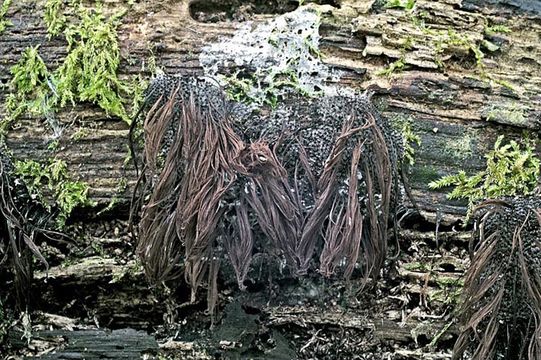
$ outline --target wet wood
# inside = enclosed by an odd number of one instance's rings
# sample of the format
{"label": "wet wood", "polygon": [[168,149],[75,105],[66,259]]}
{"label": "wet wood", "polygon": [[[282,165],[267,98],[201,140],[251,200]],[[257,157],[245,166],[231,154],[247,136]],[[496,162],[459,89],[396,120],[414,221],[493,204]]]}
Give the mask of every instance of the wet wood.
{"label": "wet wood", "polygon": [[[428,319],[424,320],[414,319],[405,319],[401,321],[360,316],[354,312],[349,313],[340,310],[336,311],[329,309],[322,313],[321,308],[299,307],[295,308],[282,307],[278,308],[271,308],[266,311],[269,318],[269,325],[276,326],[283,326],[292,324],[308,328],[312,326],[322,327],[326,326],[346,328],[350,328],[358,330],[366,330],[372,332],[376,338],[382,341],[396,341],[404,343],[415,343],[417,338],[422,335],[432,339],[435,336],[447,326],[446,322],[440,319]],[[457,326],[451,326],[446,330],[442,340],[448,339],[457,333]]]}

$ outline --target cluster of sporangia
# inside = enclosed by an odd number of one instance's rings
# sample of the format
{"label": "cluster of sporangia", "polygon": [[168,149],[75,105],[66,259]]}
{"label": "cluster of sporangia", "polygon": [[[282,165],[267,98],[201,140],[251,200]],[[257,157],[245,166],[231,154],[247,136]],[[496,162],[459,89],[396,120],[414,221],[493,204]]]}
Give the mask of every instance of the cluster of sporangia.
{"label": "cluster of sporangia", "polygon": [[389,219],[395,218],[401,202],[400,167],[402,152],[402,139],[378,113],[366,95],[327,96],[316,98],[297,98],[286,100],[275,109],[257,109],[230,100],[215,82],[206,78],[161,76],[152,82],[146,94],[146,117],[144,123],[144,171],[141,177],[138,250],[150,278],[156,281],[168,280],[184,274],[194,294],[204,278],[208,279],[208,294],[213,292],[220,262],[233,269],[240,287],[244,288],[254,256],[268,258],[268,267],[297,276],[315,270],[327,277],[339,273],[348,278],[357,272],[367,279],[377,277],[386,255]]}
{"label": "cluster of sporangia", "polygon": [[477,206],[474,238],[475,253],[472,259],[472,264],[466,276],[462,303],[459,311],[462,327],[460,335],[455,346],[454,359],[468,358],[477,360],[492,359],[541,359],[541,200],[538,196],[526,197],[506,198],[499,200],[489,200]]}
{"label": "cluster of sporangia", "polygon": [[[240,289],[250,277],[250,265],[256,256],[267,259],[268,271],[287,271],[295,277],[315,270],[324,276],[340,273],[347,278],[358,272],[366,279],[377,277],[386,256],[389,220],[395,219],[401,205],[401,181],[402,140],[379,114],[366,95],[325,96],[316,99],[300,98],[286,100],[273,110],[257,109],[229,100],[211,79],[163,76],[156,77],[147,90],[145,104],[147,112],[144,124],[143,170],[133,213],[138,215],[138,251],[150,279],[156,282],[171,280],[183,274],[192,289],[192,301],[205,278],[210,312],[217,302],[217,279],[220,265],[233,270]],[[463,299],[459,310],[461,329],[453,354],[453,359],[541,359],[541,201],[537,196],[485,201],[476,208],[473,264],[466,275]],[[0,151],[2,249],[13,266],[20,304],[24,304],[31,279],[31,253],[45,261],[34,244],[36,235],[45,228],[50,216],[38,202],[31,199],[23,182],[17,179],[6,151]]]}
{"label": "cluster of sporangia", "polygon": [[[216,282],[219,266],[233,269],[240,287],[244,289],[246,279],[250,278],[250,265],[255,256],[268,258],[267,269],[286,270],[294,276],[315,270],[324,276],[340,273],[348,279],[355,272],[372,279],[378,276],[387,251],[388,223],[400,208],[402,187],[401,181],[402,140],[378,113],[365,95],[326,96],[315,99],[305,98],[286,99],[275,109],[257,109],[229,100],[215,83],[205,78],[160,76],[151,83],[146,96],[147,113],[144,125],[144,171],[141,178],[139,235],[138,250],[150,278],[155,281],[170,280],[183,273],[191,288],[194,301],[197,289],[206,277],[209,306],[212,311],[218,294]],[[541,316],[540,201],[535,198],[515,198],[485,202],[477,208],[475,255],[466,279],[463,301],[460,309],[461,331],[455,347],[454,358],[471,357],[475,359],[541,359]]]}

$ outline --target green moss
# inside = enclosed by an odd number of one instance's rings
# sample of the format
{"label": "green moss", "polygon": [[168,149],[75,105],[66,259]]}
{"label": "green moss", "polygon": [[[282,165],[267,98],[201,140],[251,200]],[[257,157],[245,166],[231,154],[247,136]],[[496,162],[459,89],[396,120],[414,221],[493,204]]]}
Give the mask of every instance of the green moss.
{"label": "green moss", "polygon": [[[97,4],[94,9],[85,8],[76,0],[71,1],[68,9],[65,0],[47,0],[44,15],[50,36],[63,34],[68,42],[66,58],[55,71],[50,73],[38,53],[38,47],[29,47],[23,53],[20,60],[11,70],[13,77],[10,83],[5,105],[7,116],[0,124],[4,133],[9,124],[18,117],[27,112],[35,116],[52,117],[53,113],[69,104],[73,105],[83,102],[90,102],[98,105],[109,115],[114,115],[129,123],[130,117],[126,108],[134,108],[141,104],[145,82],[139,77],[127,82],[120,80],[117,74],[120,61],[120,50],[118,42],[117,29],[123,12],[109,17],[105,16],[101,5]],[[69,13],[71,21],[67,21],[66,13]],[[131,105],[128,98],[133,98]]]}
{"label": "green moss", "polygon": [[403,265],[404,268],[409,271],[429,271],[429,267],[427,264],[418,262],[413,262],[411,263],[407,263]]}
{"label": "green moss", "polygon": [[12,0],[3,0],[1,5],[0,6],[0,34],[2,34],[8,26],[12,26],[12,25],[11,21],[7,20],[6,17],[8,9],[12,2]]}
{"label": "green moss", "polygon": [[70,139],[76,141],[77,141],[86,137],[89,135],[90,135],[90,129],[81,127],[70,136]]}
{"label": "green moss", "polygon": [[513,125],[518,126],[522,126],[526,124],[528,120],[526,113],[527,109],[523,106],[515,102],[511,102],[513,103],[494,105],[490,106],[486,111],[486,121],[495,121]]}
{"label": "green moss", "polygon": [[411,21],[423,34],[427,35],[428,46],[434,50],[434,61],[440,68],[444,68],[443,55],[450,52],[456,51],[472,53],[474,55],[476,67],[483,77],[486,77],[483,60],[484,58],[484,54],[481,50],[480,45],[477,41],[466,34],[457,33],[452,27],[445,30],[439,30],[433,29],[426,25],[424,19],[428,14],[422,16],[422,13],[418,16],[411,16]]}
{"label": "green moss", "polygon": [[[441,68],[445,67],[442,59],[444,54],[453,50],[453,48],[468,52],[473,54],[477,71],[482,79],[491,83],[495,83],[516,92],[516,90],[513,85],[503,80],[495,78],[494,76],[486,72],[484,61],[485,54],[481,49],[481,45],[488,51],[493,52],[499,49],[499,47],[485,39],[482,40],[478,43],[467,35],[457,33],[454,29],[450,28],[445,31],[438,31],[426,29],[426,33],[435,36],[430,42],[435,50],[435,63]],[[505,32],[506,27],[496,27],[496,29]]]}
{"label": "green moss", "polygon": [[12,79],[9,84],[9,93],[6,98],[5,107],[7,115],[0,123],[0,128],[3,134],[11,122],[24,113],[28,112],[35,115],[50,112],[51,102],[48,94],[49,90],[47,83],[49,77],[49,73],[45,64],[38,52],[39,46],[26,48],[18,63],[11,68]]}
{"label": "green moss", "polygon": [[15,161],[15,173],[20,176],[25,183],[31,196],[37,199],[50,210],[56,210],[57,215],[56,217],[57,227],[62,228],[65,224],[66,220],[77,206],[92,206],[95,204],[88,199],[88,184],[78,181],[73,181],[69,175],[65,161],[54,159],[45,164],[33,160]]}
{"label": "green moss", "polygon": [[454,29],[450,28],[445,31],[435,31],[436,36],[434,40],[435,56],[435,61],[440,67],[444,66],[442,59],[443,54],[453,48],[459,49],[463,51],[472,52],[474,55],[477,68],[484,74],[484,66],[483,62],[484,54],[480,49],[479,45],[467,35],[457,33]]}
{"label": "green moss", "polygon": [[404,156],[405,161],[411,166],[415,164],[415,152],[417,147],[421,146],[421,140],[420,136],[413,131],[412,127],[413,119],[408,116],[398,115],[390,119],[392,127],[397,131],[401,133],[403,142]]}
{"label": "green moss", "polygon": [[414,37],[408,36],[402,41],[401,45],[400,45],[403,50],[412,50],[413,48],[414,42],[413,38]]}
{"label": "green moss", "polygon": [[415,4],[415,0],[387,0],[386,4],[385,5],[386,8],[398,8],[410,11],[414,8]]}
{"label": "green moss", "polygon": [[[123,12],[106,18],[99,3],[92,9],[83,7],[78,0],[71,1],[68,9],[65,0],[48,0],[45,5],[45,18],[49,34],[53,36],[63,33],[68,43],[68,53],[63,63],[53,72],[49,72],[38,52],[38,47],[29,47],[23,53],[18,63],[10,69],[13,77],[9,84],[9,93],[4,104],[7,115],[0,123],[0,129],[3,135],[11,123],[21,115],[28,113],[33,116],[43,116],[51,119],[55,112],[69,104],[74,105],[81,102],[90,102],[98,105],[109,115],[114,115],[129,123],[130,117],[126,109],[130,107],[127,97],[133,99],[132,108],[136,108],[142,100],[145,83],[140,77],[125,82],[120,80],[117,74],[120,61],[120,48],[118,42],[117,29]],[[69,10],[72,21],[68,22],[66,14]]]}
{"label": "green moss", "polygon": [[231,76],[222,78],[226,81],[225,91],[229,98],[238,102],[251,103],[256,100],[250,95],[251,90],[254,85],[256,81],[253,77],[239,78],[239,72],[237,72]]}
{"label": "green moss", "polygon": [[503,145],[503,134],[497,140],[492,151],[486,155],[486,169],[471,176],[466,175],[462,170],[458,174],[446,176],[429,184],[430,189],[438,189],[453,186],[454,188],[448,195],[448,199],[468,199],[468,219],[471,214],[474,203],[483,199],[494,198],[531,193],[535,189],[540,173],[540,159],[534,154],[535,146],[534,140],[525,139],[522,144],[512,140]]}
{"label": "green moss", "polygon": [[[281,94],[283,89],[287,89],[303,96],[312,97],[318,96],[320,93],[310,93],[304,90],[300,85],[298,77],[294,71],[287,70],[280,72],[272,73],[266,76],[257,75],[250,75],[243,77],[240,76],[240,72],[236,72],[233,76],[221,78],[226,82],[225,88],[226,94],[233,100],[249,104],[266,104],[273,108],[277,106]],[[262,77],[267,80],[261,82]]]}
{"label": "green moss", "polygon": [[518,91],[517,90],[514,85],[504,80],[498,79],[491,76],[490,79],[493,82],[497,84],[514,92]]}
{"label": "green moss", "polygon": [[446,276],[438,276],[435,280],[439,287],[443,289],[450,287],[461,287],[461,289],[464,285],[464,280]]}
{"label": "green moss", "polygon": [[417,147],[421,146],[421,140],[420,136],[414,133],[411,128],[411,123],[407,122],[404,126],[402,130],[403,139],[404,155],[405,160],[411,165],[415,165],[415,149],[413,144],[417,144]]}
{"label": "green moss", "polygon": [[54,152],[54,151],[58,150],[58,148],[60,144],[59,139],[55,139],[51,141],[50,141],[47,146],[47,149]]}
{"label": "green moss", "polygon": [[434,279],[439,289],[434,291],[430,293],[430,300],[440,302],[447,305],[454,305],[458,304],[464,285],[464,280],[450,277],[442,276],[438,276]]}
{"label": "green moss", "polygon": [[104,16],[101,6],[97,6],[96,9],[87,9],[80,5],[76,9],[78,21],[67,26],[64,33],[68,42],[68,54],[64,62],[55,72],[54,81],[56,92],[55,103],[61,107],[65,106],[69,101],[73,106],[77,102],[91,102],[97,104],[109,114],[117,116],[128,122],[130,121],[124,106],[122,95],[129,93],[128,86],[118,78],[117,72],[120,61],[120,51],[116,32],[119,24],[119,16],[113,16],[108,19]]}
{"label": "green moss", "polygon": [[400,72],[406,67],[404,55],[397,60],[392,63],[387,67],[377,72],[376,75],[381,76],[385,76],[390,77],[395,73]]}
{"label": "green moss", "polygon": [[3,0],[2,4],[0,6],[0,35],[4,32],[7,27],[13,25],[10,21],[5,18],[9,7],[11,4],[12,0]]}
{"label": "green moss", "polygon": [[144,101],[144,94],[145,90],[148,86],[149,81],[145,79],[139,75],[128,82],[126,89],[129,96],[132,99],[131,104],[131,110],[129,116],[131,120],[134,117],[142,105]]}
{"label": "green moss", "polygon": [[[482,80],[487,81],[490,85],[497,84],[514,92],[518,92],[514,85],[504,80],[496,78],[494,75],[487,72],[484,63],[485,54],[483,50],[490,52],[494,52],[500,49],[500,47],[486,39],[478,39],[468,34],[458,33],[455,29],[451,28],[444,30],[438,30],[426,25],[425,20],[429,15],[422,12],[416,15],[410,14],[408,16],[415,27],[421,31],[426,37],[426,43],[427,47],[433,49],[434,57],[434,61],[440,69],[444,69],[446,64],[444,62],[445,55],[449,55],[455,53],[463,55],[465,53],[473,55],[475,62],[475,69]],[[511,31],[506,25],[498,25],[488,26],[485,26],[485,34],[490,35],[494,33],[507,33]]]}
{"label": "green moss", "polygon": [[437,33],[436,31],[431,29],[430,27],[426,25],[425,19],[429,18],[430,16],[426,11],[422,11],[417,15],[413,15],[412,13],[408,14],[408,16],[414,26],[416,26],[423,34],[428,35],[436,35]]}
{"label": "green moss", "polygon": [[485,26],[484,30],[485,34],[490,35],[492,35],[496,33],[510,33],[512,32],[510,28],[505,25],[501,24],[496,24],[498,25],[486,26]]}
{"label": "green moss", "polygon": [[59,35],[63,31],[66,26],[67,21],[66,16],[63,12],[63,6],[64,0],[47,0],[45,7],[45,12],[44,17],[47,27],[47,31],[50,37]]}

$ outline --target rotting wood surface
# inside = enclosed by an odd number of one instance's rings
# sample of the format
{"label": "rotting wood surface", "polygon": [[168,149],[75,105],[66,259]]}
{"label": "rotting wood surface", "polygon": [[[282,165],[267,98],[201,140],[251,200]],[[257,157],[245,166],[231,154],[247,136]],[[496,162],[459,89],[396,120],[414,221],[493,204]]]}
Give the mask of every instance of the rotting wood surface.
{"label": "rotting wood surface", "polygon": [[[414,12],[395,9],[368,10],[374,2],[343,0],[339,9],[326,4],[320,7],[323,17],[321,50],[324,62],[345,72],[342,83],[358,88],[372,88],[388,117],[411,118],[414,131],[422,136],[422,145],[417,151],[410,181],[416,198],[430,220],[434,220],[434,210],[439,207],[450,221],[465,208],[460,204],[446,200],[444,193],[427,190],[427,182],[459,170],[474,171],[483,167],[483,156],[501,133],[519,137],[523,130],[539,131],[541,108],[541,44],[541,15],[534,5],[531,12],[507,5],[515,0],[490,1],[494,5],[480,6],[477,0],[416,1]],[[399,234],[404,247],[393,280],[397,284],[386,297],[386,305],[394,305],[373,318],[335,312],[321,313],[321,308],[272,306],[256,308],[266,317],[262,327],[278,328],[303,326],[306,331],[327,327],[352,330],[372,334],[378,341],[404,344],[419,341],[421,345],[395,351],[407,359],[446,359],[450,355],[427,351],[421,338],[430,340],[448,324],[452,298],[467,266],[467,233],[441,233],[438,240],[443,249],[436,250],[436,240],[432,233],[406,229]],[[117,326],[148,327],[164,309],[149,292],[141,273],[129,274],[132,265],[112,258],[106,259],[90,258],[78,263],[50,268],[47,283],[42,272],[36,275],[35,291],[44,294],[42,307],[54,304],[53,310],[105,326],[110,322]],[[123,60],[121,70],[123,76],[143,73],[149,77],[148,64],[153,55],[158,66],[171,73],[200,74],[199,55],[202,47],[225,36],[231,36],[241,22],[202,23],[192,19],[187,1],[140,1],[124,19],[120,31]],[[85,104],[60,114],[60,119],[66,127],[57,152],[67,162],[72,173],[91,184],[91,197],[105,206],[116,193],[119,179],[126,177],[130,185],[134,185],[135,173],[131,166],[125,167],[128,126],[120,120],[107,118],[97,107]],[[64,42],[58,39],[48,40],[42,16],[42,2],[21,0],[13,2],[7,16],[13,23],[0,38],[0,82],[4,84],[10,80],[9,69],[27,46],[41,44],[40,53],[48,66],[54,69],[66,54]],[[45,159],[54,155],[46,148],[50,132],[40,119],[22,118],[7,135],[8,144],[17,158]],[[481,47],[485,55],[483,74],[475,64],[475,54],[461,46],[447,48],[436,62],[435,51],[439,37],[425,29],[446,32],[450,30],[480,46],[485,39],[500,47],[493,52]],[[376,74],[400,58],[408,67],[388,77]],[[485,25],[504,24],[511,29],[511,33],[484,34]],[[70,139],[81,127],[89,129],[88,135],[78,140]],[[442,341],[457,331],[454,324],[442,334]],[[106,5],[111,9],[120,8],[121,0],[109,0]],[[272,15],[256,15],[253,20],[259,23]],[[493,80],[509,82],[513,89],[498,84]],[[192,353],[191,342],[185,341],[186,353]],[[318,340],[306,339],[307,349]],[[130,195],[127,191],[120,199],[127,202]],[[6,97],[1,91],[0,102]]]}
{"label": "rotting wood surface", "polygon": [[[45,360],[78,359],[94,360],[107,358],[110,359],[124,359],[129,360],[147,358],[158,353],[158,345],[154,337],[149,335],[145,332],[132,329],[121,329],[112,331],[93,329],[86,330],[44,330],[35,333],[31,342],[33,347],[42,349],[39,358]],[[23,359],[31,359],[35,357],[31,356]]]}
{"label": "rotting wood surface", "polygon": [[[482,167],[485,155],[500,132],[519,137],[522,130],[539,130],[541,107],[539,70],[541,66],[541,16],[536,6],[523,5],[532,12],[506,5],[514,1],[501,1],[494,5],[478,5],[485,2],[470,0],[417,1],[413,11],[385,8],[373,1],[362,2],[343,0],[339,8],[328,5],[317,6],[322,13],[321,36],[321,50],[324,62],[343,71],[342,83],[357,88],[375,90],[389,118],[411,119],[414,131],[422,137],[422,145],[417,151],[410,182],[421,208],[431,213],[437,208],[450,215],[464,212],[463,204],[446,200],[443,192],[430,191],[427,186],[430,181],[462,169],[472,172]],[[230,36],[242,23],[234,21],[206,23],[191,18],[188,1],[146,1],[137,3],[123,19],[120,34],[123,60],[121,66],[122,76],[137,74],[149,76],[148,65],[153,56],[158,67],[170,73],[201,73],[198,59],[201,48],[223,37]],[[91,185],[91,198],[105,205],[117,194],[119,179],[126,177],[130,185],[134,185],[135,175],[132,167],[124,164],[127,154],[127,125],[120,120],[107,118],[96,106],[80,105],[61,113],[59,117],[65,128],[57,152],[58,156],[66,160],[71,171]],[[55,68],[66,55],[66,44],[60,39],[48,40],[43,19],[43,1],[17,1],[12,4],[7,15],[12,24],[0,37],[0,82],[6,84],[10,78],[9,69],[27,46],[40,44],[40,53],[50,68]],[[53,156],[46,146],[50,135],[44,121],[22,117],[8,134],[7,141],[16,158],[44,159]],[[376,74],[399,59],[406,65],[404,71],[385,76]],[[486,27],[501,23],[510,29],[511,33],[486,33]],[[484,55],[482,68],[476,65],[475,53],[468,44],[480,48]],[[88,135],[75,141],[70,137],[81,128],[88,128]],[[122,1],[114,0],[106,4],[111,11],[126,6]],[[263,21],[271,14],[260,14],[253,17],[255,23]],[[120,195],[120,200],[129,200],[129,191]],[[0,103],[5,97],[4,90],[0,96]]]}
{"label": "rotting wood surface", "polygon": [[[114,256],[123,245],[106,243],[105,239],[91,240],[106,247],[101,255],[74,259],[67,263],[52,266],[48,272],[40,271],[35,274],[33,293],[41,295],[34,301],[34,307],[50,314],[32,314],[37,331],[53,328],[59,330],[87,330],[97,328],[130,328],[145,329],[154,334],[164,321],[170,326],[169,333],[178,337],[167,343],[162,330],[158,330],[162,352],[178,354],[173,358],[202,359],[217,351],[227,358],[254,348],[256,340],[269,336],[275,343],[268,345],[263,358],[290,359],[292,352],[297,352],[301,359],[330,352],[328,358],[347,358],[359,345],[378,360],[378,351],[383,351],[393,359],[447,359],[458,330],[451,314],[459,293],[464,272],[467,267],[467,239],[460,232],[442,232],[439,238],[439,250],[434,249],[436,243],[433,232],[422,233],[411,230],[403,230],[400,235],[404,248],[395,263],[386,265],[384,276],[369,293],[367,300],[363,295],[357,299],[353,292],[348,298],[342,281],[319,281],[313,277],[294,281],[276,282],[268,287],[254,288],[247,292],[239,292],[234,281],[221,285],[220,309],[214,330],[209,330],[210,317],[204,314],[204,299],[189,305],[189,290],[181,283],[177,303],[166,300],[148,287],[139,264]],[[33,354],[53,347],[58,354],[71,352],[65,342],[59,343],[49,333],[44,337],[33,337],[31,347]],[[340,349],[339,343],[333,343],[334,336],[346,343],[348,349]],[[359,285],[356,279],[352,281],[353,288]],[[65,337],[69,342],[72,337],[66,332]],[[266,284],[267,280],[263,278],[256,281]],[[13,346],[24,346],[19,340]],[[20,334],[15,333],[11,336],[21,338]],[[104,351],[97,346],[93,351]],[[332,348],[325,351],[324,345]]]}

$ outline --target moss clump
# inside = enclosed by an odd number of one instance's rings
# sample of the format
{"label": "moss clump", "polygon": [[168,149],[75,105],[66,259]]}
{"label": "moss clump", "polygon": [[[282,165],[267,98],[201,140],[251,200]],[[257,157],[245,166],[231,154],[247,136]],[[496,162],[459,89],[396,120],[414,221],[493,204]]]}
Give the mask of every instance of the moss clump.
{"label": "moss clump", "polygon": [[486,26],[485,26],[484,30],[485,34],[489,35],[493,35],[496,33],[510,33],[512,32],[510,28],[508,26],[501,24],[496,24],[498,25]]}
{"label": "moss clump", "polygon": [[0,7],[0,35],[4,32],[7,27],[13,25],[10,21],[5,19],[6,14],[9,7],[12,1],[13,0],[3,0],[3,1]]}
{"label": "moss clump", "polygon": [[411,263],[407,263],[403,265],[404,269],[411,271],[421,271],[421,272],[430,270],[429,266],[425,263],[417,262],[413,262]]}
{"label": "moss clump", "polygon": [[407,122],[403,125],[402,132],[403,137],[404,157],[407,162],[410,166],[415,164],[415,149],[413,145],[421,146],[421,139],[419,135],[413,132],[411,127],[411,123]]}
{"label": "moss clump", "polygon": [[50,90],[47,85],[49,73],[45,64],[38,52],[38,46],[25,49],[18,63],[11,68],[12,79],[9,85],[10,92],[7,97],[5,106],[7,115],[0,123],[1,130],[5,131],[9,123],[25,112],[29,112],[32,114],[40,114],[47,113],[50,109],[50,101],[48,94]]}
{"label": "moss clump", "polygon": [[[148,89],[149,81],[145,79],[140,75],[135,76],[137,77],[131,79],[127,86],[127,90],[128,94],[132,98],[131,103],[131,111],[129,115],[130,119],[132,119],[143,104],[145,96],[145,89]],[[152,73],[156,73],[153,70]]]}
{"label": "moss clump", "polygon": [[56,219],[58,228],[62,228],[73,210],[78,206],[92,206],[95,204],[88,199],[88,191],[89,187],[86,183],[72,180],[68,173],[66,162],[56,159],[51,161],[47,164],[43,164],[32,160],[19,161],[15,162],[15,173],[20,176],[25,183],[31,196],[38,199],[50,210],[54,209],[58,211]]}
{"label": "moss clump", "polygon": [[433,34],[436,35],[434,42],[435,54],[435,63],[442,68],[444,67],[442,59],[442,55],[450,49],[454,48],[473,53],[475,57],[476,68],[480,70],[482,74],[485,74],[484,69],[484,64],[483,62],[484,54],[477,43],[467,35],[457,33],[454,29],[450,28],[445,31],[433,31]]}
{"label": "moss clump", "polygon": [[458,174],[446,176],[429,184],[430,189],[437,189],[454,186],[453,190],[447,195],[448,199],[468,199],[468,220],[471,213],[474,203],[482,199],[495,198],[504,196],[523,195],[529,194],[536,188],[540,172],[540,159],[534,154],[535,146],[534,140],[526,140],[521,144],[513,140],[503,145],[503,134],[495,141],[494,148],[486,156],[486,169],[472,176],[467,176],[465,172],[461,170]]}
{"label": "moss clump", "polygon": [[451,305],[455,306],[459,303],[462,290],[464,286],[464,280],[441,276],[442,277],[436,277],[435,281],[439,289],[433,291],[429,293],[430,299],[432,301],[440,302],[446,305]]}
{"label": "moss clump", "polygon": [[387,0],[386,4],[385,5],[386,8],[398,8],[410,11],[414,9],[415,4],[415,0]]}
{"label": "moss clump", "polygon": [[404,158],[407,163],[411,166],[415,164],[415,157],[416,147],[421,146],[421,137],[413,131],[412,126],[413,121],[411,117],[406,117],[398,115],[391,120],[391,126],[397,131],[401,133],[402,137],[404,153]]}
{"label": "moss clump", "polygon": [[38,52],[38,47],[27,48],[16,65],[11,70],[13,78],[10,84],[10,91],[5,104],[7,115],[0,123],[3,133],[12,121],[26,112],[36,116],[42,115],[50,118],[53,112],[70,104],[87,101],[97,104],[109,114],[117,116],[129,123],[130,117],[125,108],[130,106],[125,98],[134,97],[132,108],[136,108],[141,101],[145,82],[140,78],[127,82],[122,81],[116,76],[120,60],[120,53],[116,30],[122,13],[106,18],[100,5],[93,9],[86,9],[75,0],[70,3],[73,8],[70,14],[75,18],[71,23],[67,23],[63,1],[48,0],[45,9],[45,17],[50,35],[57,35],[62,32],[68,42],[68,55],[62,64],[53,72],[49,73]]}
{"label": "moss clump", "polygon": [[50,37],[59,35],[65,27],[67,20],[65,15],[63,12],[63,0],[47,0],[45,7],[45,12],[44,17],[47,27],[47,31]]}
{"label": "moss clump", "polygon": [[62,107],[68,102],[72,103],[89,101],[98,105],[109,114],[117,116],[128,122],[129,120],[121,95],[129,92],[127,85],[118,78],[117,72],[120,61],[120,51],[116,31],[119,24],[119,15],[106,19],[100,5],[95,9],[87,9],[79,5],[76,10],[78,19],[76,23],[68,25],[64,31],[68,45],[68,54],[64,62],[55,73],[54,79],[57,95],[54,102]]}
{"label": "moss clump", "polygon": [[523,126],[528,123],[528,118],[526,113],[527,109],[526,107],[515,102],[506,104],[493,105],[488,108],[486,112],[486,121],[494,121],[508,124],[516,126]]}
{"label": "moss clump", "polygon": [[77,141],[86,137],[90,135],[90,130],[91,129],[82,127],[78,129],[70,136],[71,141],[72,140]]}
{"label": "moss clump", "polygon": [[390,77],[395,73],[400,72],[406,67],[405,58],[402,56],[397,60],[392,63],[387,67],[377,72],[376,75],[381,76],[385,76]]}
{"label": "moss clump", "polygon": [[243,78],[239,76],[239,71],[231,77],[224,77],[226,94],[233,100],[247,104],[256,104],[260,105],[265,104],[273,108],[277,106],[280,99],[285,92],[290,91],[308,97],[320,95],[319,93],[311,93],[303,89],[295,72],[290,70],[281,72],[266,75],[263,81],[259,75],[253,75]]}
{"label": "moss clump", "polygon": [[70,15],[74,17],[73,21],[67,22],[63,0],[48,0],[45,7],[45,18],[50,36],[63,33],[68,43],[68,54],[63,62],[55,71],[50,73],[38,53],[38,47],[27,48],[19,61],[11,70],[13,78],[10,84],[10,91],[5,104],[7,116],[1,124],[4,131],[11,122],[25,112],[29,112],[33,115],[41,115],[48,116],[54,111],[64,107],[68,104],[74,105],[80,102],[90,102],[98,105],[109,115],[114,115],[129,123],[130,118],[126,110],[128,105],[127,97],[132,96],[139,102],[145,85],[142,81],[124,82],[119,79],[117,73],[120,62],[120,50],[117,37],[117,30],[122,12],[107,18],[104,14],[100,3],[93,9],[85,8],[75,0],[70,3],[72,7]]}

